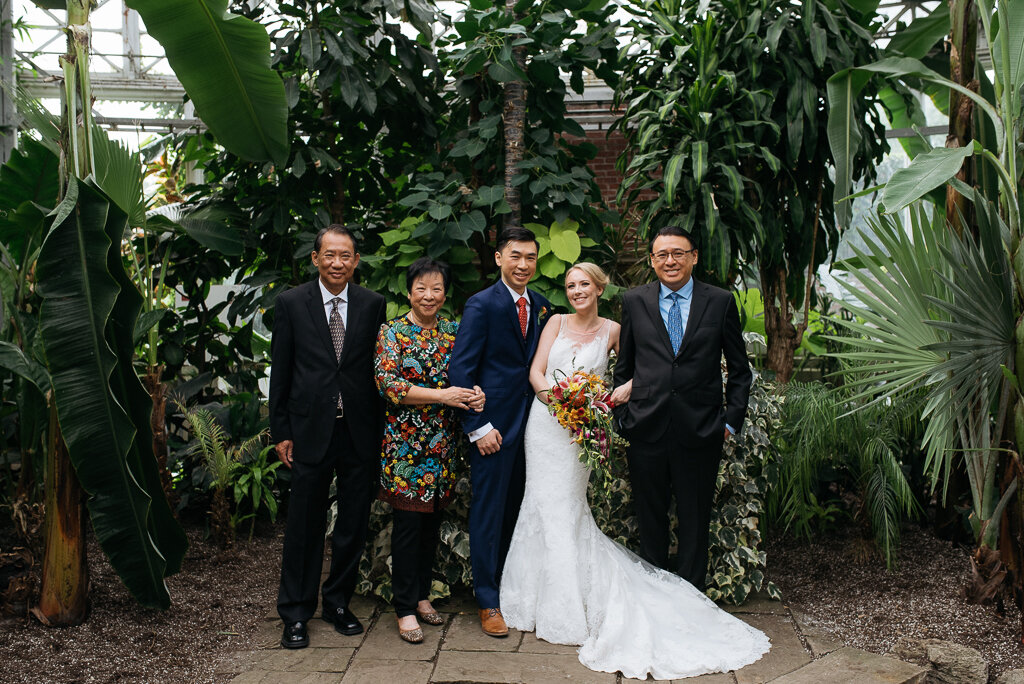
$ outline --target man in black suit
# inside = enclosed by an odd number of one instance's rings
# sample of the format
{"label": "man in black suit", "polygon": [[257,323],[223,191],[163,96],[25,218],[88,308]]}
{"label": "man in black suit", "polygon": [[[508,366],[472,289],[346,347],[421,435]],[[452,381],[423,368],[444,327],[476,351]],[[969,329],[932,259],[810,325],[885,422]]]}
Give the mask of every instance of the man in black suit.
{"label": "man in black suit", "polygon": [[270,392],[271,431],[279,459],[292,473],[277,609],[285,624],[281,644],[288,649],[308,646],[307,622],[315,613],[322,564],[329,486],[333,475],[337,474],[338,516],[332,535],[331,570],[322,588],[322,617],[344,635],[360,634],[364,628],[347,607],[357,580],[359,561],[365,545],[370,505],[377,486],[383,428],[381,399],[375,384],[373,363],[377,333],[385,318],[385,301],[382,296],[349,282],[360,260],[355,238],[344,226],[333,224],[318,233],[311,257],[319,278],[282,293],[275,301]]}
{"label": "man in black suit", "polygon": [[[659,281],[628,290],[623,298],[619,356],[615,370],[613,401],[620,405],[615,411],[625,437],[630,441],[627,457],[640,535],[640,554],[652,564],[668,569],[668,514],[671,494],[675,494],[679,548],[677,573],[701,591],[706,587],[709,523],[723,441],[743,426],[752,377],[742,337],[737,307],[732,293],[694,280],[691,273],[698,260],[697,242],[687,230],[667,225],[655,235],[650,245],[651,263]],[[724,411],[720,362],[724,353],[728,371]]]}

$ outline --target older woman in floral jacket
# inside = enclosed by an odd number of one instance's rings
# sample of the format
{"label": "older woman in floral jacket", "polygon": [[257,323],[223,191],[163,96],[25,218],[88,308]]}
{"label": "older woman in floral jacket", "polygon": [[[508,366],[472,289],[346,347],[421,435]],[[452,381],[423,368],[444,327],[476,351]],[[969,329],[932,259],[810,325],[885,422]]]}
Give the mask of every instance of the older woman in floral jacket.
{"label": "older woman in floral jacket", "polygon": [[442,509],[451,501],[453,483],[452,458],[462,434],[453,408],[483,410],[484,394],[477,388],[449,387],[448,365],[458,323],[438,315],[446,297],[451,272],[447,264],[424,257],[411,264],[406,275],[411,311],[382,325],[378,338],[375,364],[377,387],[387,401],[385,436],[383,442],[380,499],[393,506],[392,567],[394,601],[401,638],[414,644],[424,640],[417,618],[435,626],[444,623],[429,601],[433,561],[436,551]]}

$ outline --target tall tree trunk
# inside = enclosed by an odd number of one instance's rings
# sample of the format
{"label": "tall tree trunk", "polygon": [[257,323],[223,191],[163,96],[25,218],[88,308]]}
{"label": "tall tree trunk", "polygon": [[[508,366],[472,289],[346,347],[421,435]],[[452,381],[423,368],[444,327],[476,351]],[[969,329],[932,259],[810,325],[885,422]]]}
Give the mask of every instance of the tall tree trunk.
{"label": "tall tree trunk", "polygon": [[[524,132],[526,120],[526,85],[520,80],[505,82],[503,115],[505,158],[504,170],[505,180],[505,198],[511,208],[511,212],[506,220],[507,224],[522,225],[522,209],[519,188],[513,185],[512,179],[521,172],[518,166],[524,156]],[[512,58],[517,67],[525,74],[526,66],[526,55],[525,46],[517,46],[512,49]],[[514,13],[515,0],[506,0],[506,11],[510,14]]]}
{"label": "tall tree trunk", "polygon": [[167,465],[167,435],[165,422],[166,414],[166,387],[161,381],[163,365],[149,366],[143,381],[153,401],[153,407],[151,415],[151,427],[153,435],[152,446],[157,462],[163,490],[173,511],[176,507],[176,498],[174,494],[171,478]]}
{"label": "tall tree trunk", "polygon": [[82,491],[68,455],[58,423],[56,411],[51,399],[51,408],[45,493],[44,551],[40,600],[31,612],[44,624],[55,627],[79,625],[85,618],[87,611],[88,572],[85,539],[85,517]]}
{"label": "tall tree trunk", "polygon": [[[952,81],[978,93],[979,83],[974,77],[975,69],[978,16],[974,0],[949,0],[951,20],[950,63],[950,77]],[[948,131],[945,147],[950,148],[963,148],[969,146],[973,139],[973,119],[974,103],[970,98],[954,90],[950,90]],[[946,185],[946,218],[960,235],[966,228],[977,234],[971,203],[951,185]],[[956,177],[971,186],[974,181],[974,157],[965,160]]]}
{"label": "tall tree trunk", "polygon": [[765,366],[776,373],[776,382],[786,385],[792,377],[794,370],[794,353],[801,344],[808,325],[811,291],[815,276],[817,240],[819,229],[824,183],[819,179],[819,189],[811,235],[810,255],[805,276],[802,320],[796,324],[792,323],[796,310],[789,296],[787,285],[788,272],[785,262],[776,265],[762,264],[760,269],[767,347]]}
{"label": "tall tree trunk", "polygon": [[[48,396],[50,415],[46,461],[43,571],[40,602],[31,612],[47,626],[66,626],[78,624],[85,619],[87,608],[88,577],[86,561],[83,495],[59,427],[53,393]],[[70,177],[85,178],[93,171],[91,92],[88,76],[88,57],[90,46],[89,16],[93,0],[67,0],[67,53],[60,58],[64,79],[61,131],[61,149],[60,172],[63,197]]]}

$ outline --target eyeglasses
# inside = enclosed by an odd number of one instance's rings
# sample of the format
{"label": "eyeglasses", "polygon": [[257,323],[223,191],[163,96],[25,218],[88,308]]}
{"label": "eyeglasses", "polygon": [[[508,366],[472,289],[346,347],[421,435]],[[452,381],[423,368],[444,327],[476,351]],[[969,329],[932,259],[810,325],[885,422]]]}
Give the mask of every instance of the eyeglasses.
{"label": "eyeglasses", "polygon": [[676,261],[681,261],[688,255],[697,251],[695,247],[692,249],[684,250],[662,251],[651,254],[653,261],[660,263],[665,262],[670,257]]}

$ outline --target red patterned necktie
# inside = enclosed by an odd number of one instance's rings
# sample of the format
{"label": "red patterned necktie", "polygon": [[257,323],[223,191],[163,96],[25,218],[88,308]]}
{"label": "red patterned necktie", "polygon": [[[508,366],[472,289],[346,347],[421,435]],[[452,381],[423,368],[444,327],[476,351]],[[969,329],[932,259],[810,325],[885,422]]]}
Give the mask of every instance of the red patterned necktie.
{"label": "red patterned necktie", "polygon": [[525,340],[527,333],[528,320],[527,313],[527,299],[524,297],[520,297],[517,301],[519,320],[522,334]]}

